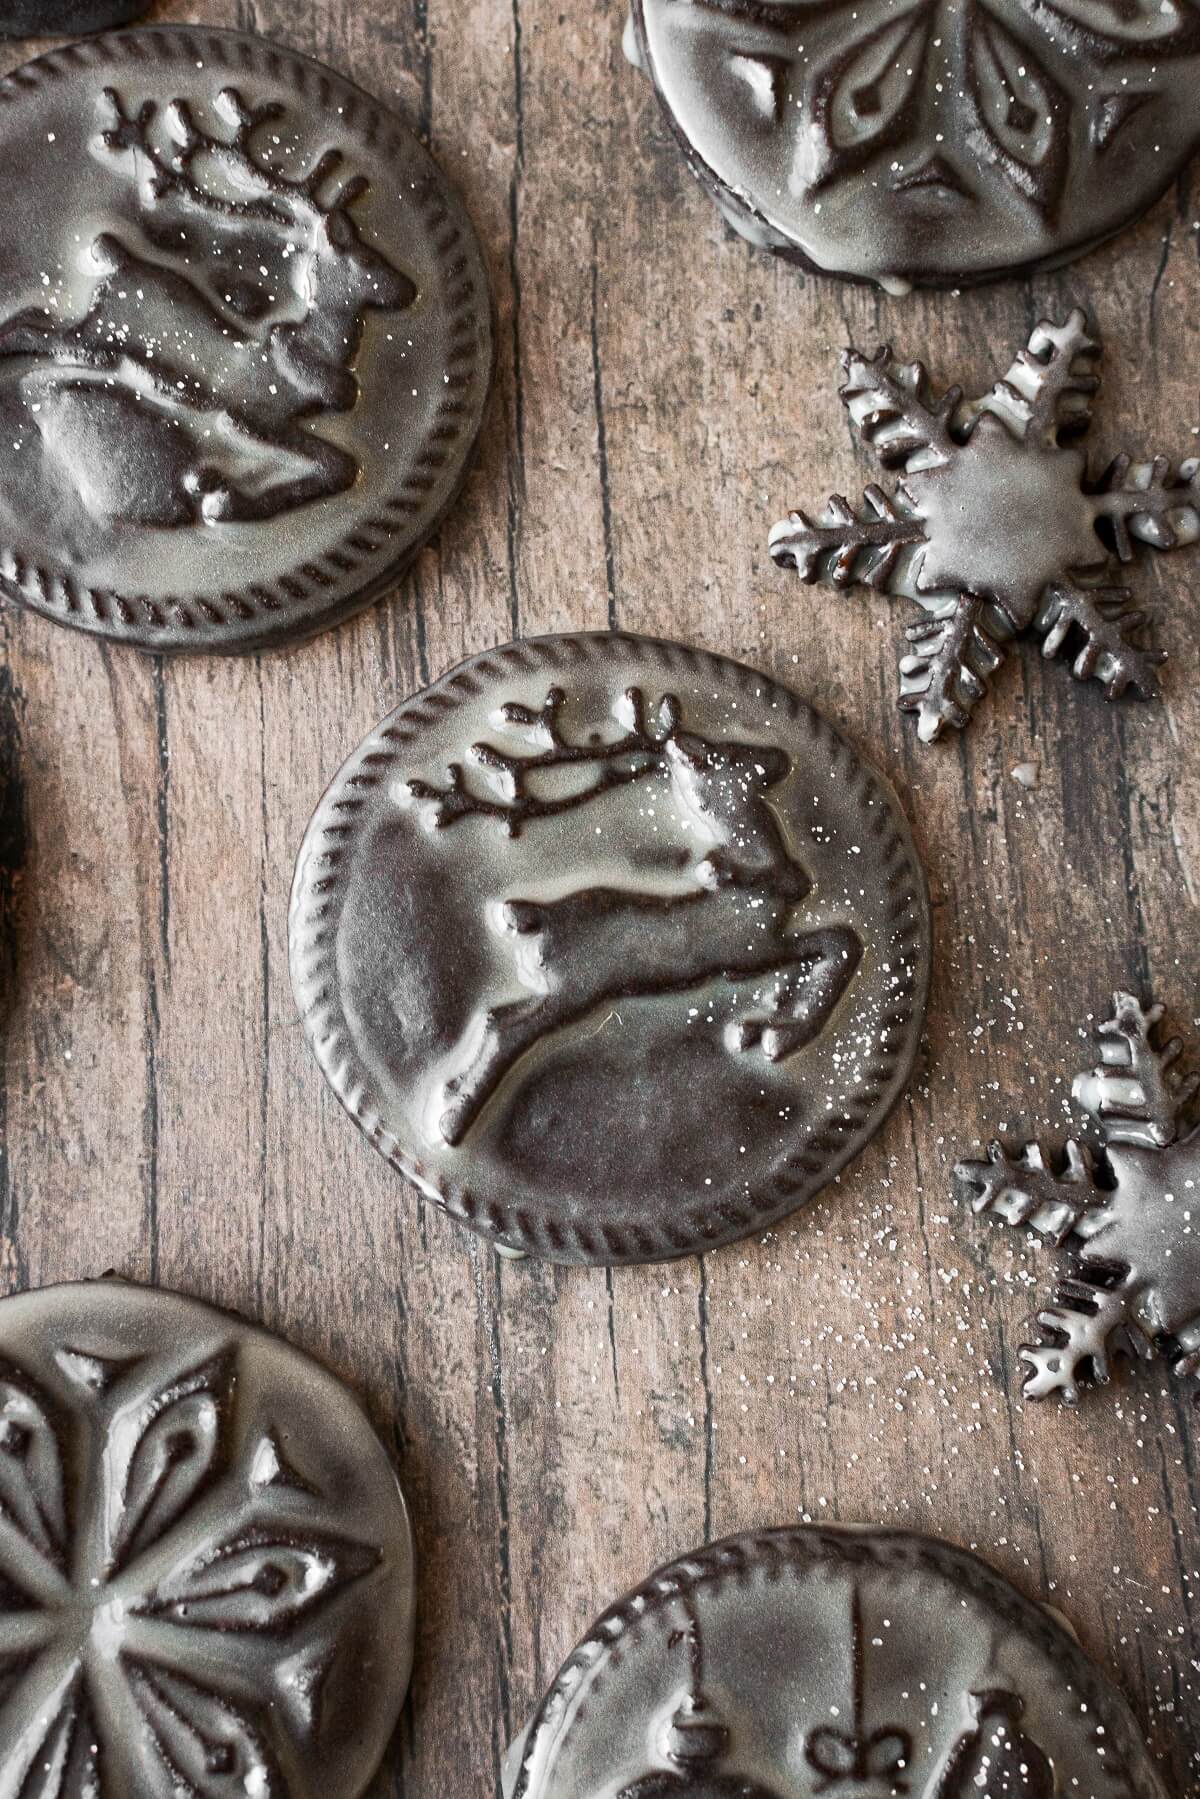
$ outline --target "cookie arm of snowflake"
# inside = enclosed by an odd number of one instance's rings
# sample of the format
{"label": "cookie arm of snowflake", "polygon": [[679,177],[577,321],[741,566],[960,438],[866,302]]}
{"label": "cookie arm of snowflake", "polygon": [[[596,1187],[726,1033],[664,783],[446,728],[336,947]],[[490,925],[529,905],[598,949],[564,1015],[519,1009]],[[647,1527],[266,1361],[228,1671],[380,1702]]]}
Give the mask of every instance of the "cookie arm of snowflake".
{"label": "cookie arm of snowflake", "polygon": [[1033,627],[1043,635],[1043,656],[1053,658],[1065,644],[1077,647],[1071,665],[1072,674],[1081,681],[1094,677],[1101,682],[1110,701],[1130,690],[1142,698],[1151,698],[1158,690],[1158,668],[1166,659],[1166,652],[1133,641],[1147,617],[1140,609],[1127,610],[1130,592],[1123,588],[1083,588],[1065,580],[1047,589]]}
{"label": "cookie arm of snowflake", "polygon": [[1128,455],[1120,455],[1088,490],[1095,504],[1097,524],[1105,526],[1121,562],[1132,560],[1134,539],[1160,550],[1170,550],[1200,541],[1200,458],[1188,458],[1176,467],[1169,459],[1159,456],[1148,462],[1135,463]]}
{"label": "cookie arm of snowflake", "polygon": [[1106,1197],[1095,1183],[1093,1162],[1087,1148],[1070,1139],[1065,1146],[1065,1167],[1057,1175],[1047,1163],[1038,1143],[1027,1144],[1017,1158],[1010,1157],[998,1140],[987,1144],[987,1159],[960,1162],[954,1169],[954,1180],[969,1192],[973,1210],[978,1214],[993,1213],[1013,1227],[1030,1227],[1058,1246],[1069,1236],[1085,1212]]}
{"label": "cookie arm of snowflake", "polygon": [[995,383],[988,395],[968,408],[973,423],[982,413],[995,414],[1015,438],[1035,440],[1052,449],[1065,439],[1082,435],[1091,424],[1091,400],[1099,385],[1098,366],[1101,345],[1090,335],[1086,314],[1077,307],[1060,326],[1044,319],[1034,328],[1026,348],[1020,351],[1003,379]]}
{"label": "cookie arm of snowflake", "polygon": [[1004,650],[987,629],[987,606],[977,595],[963,593],[943,611],[906,628],[906,636],[913,648],[900,661],[901,686],[900,709],[918,713],[918,738],[923,742],[934,742],[946,727],[962,730],[969,721],[973,709],[986,692],[988,680],[1003,660]]}
{"label": "cookie arm of snowflake", "polygon": [[1067,1405],[1079,1402],[1081,1384],[1105,1384],[1110,1377],[1110,1357],[1118,1347],[1136,1355],[1154,1353],[1138,1332],[1128,1330],[1128,1296],[1121,1286],[1107,1291],[1079,1281],[1064,1281],[1056,1296],[1057,1304],[1038,1313],[1036,1322],[1051,1340],[1019,1347],[1019,1356],[1029,1366],[1022,1391],[1031,1400],[1041,1400],[1056,1392]]}
{"label": "cookie arm of snowflake", "polygon": [[[857,513],[842,495],[834,495],[815,520],[798,509],[773,527],[768,542],[775,563],[794,568],[806,582],[825,581],[839,589],[856,583],[895,594],[913,593],[904,576],[911,560],[904,551],[925,542],[925,527],[902,492],[892,496],[871,484]],[[886,469],[901,468],[906,474],[949,462],[956,447],[954,431],[963,393],[955,386],[937,400],[931,395],[923,364],[895,362],[889,346],[881,346],[871,358],[852,348],[841,355],[846,382],[839,392],[858,437]]]}
{"label": "cookie arm of snowflake", "polygon": [[948,463],[963,438],[960,424],[963,396],[961,387],[952,386],[939,399],[932,395],[925,366],[918,361],[902,365],[893,358],[890,346],[884,345],[869,357],[852,347],[842,352],[841,361],[846,380],[839,394],[859,438],[887,470],[898,468],[909,474]]}
{"label": "cookie arm of snowflake", "polygon": [[1164,1008],[1156,1003],[1144,1009],[1133,995],[1121,991],[1113,995],[1113,1016],[1100,1025],[1101,1063],[1091,1071],[1080,1074],[1073,1083],[1073,1098],[1098,1122],[1107,1142],[1163,1149],[1176,1140],[1185,1111],[1200,1089],[1200,1074],[1182,1076],[1175,1066],[1184,1048],[1177,1036],[1159,1048],[1154,1041]]}
{"label": "cookie arm of snowflake", "polygon": [[802,511],[793,511],[770,530],[769,551],[776,565],[793,568],[807,584],[822,581],[839,589],[858,584],[883,592],[906,592],[901,573],[905,549],[926,542],[924,525],[900,496],[889,496],[874,483],[865,489],[863,504],[858,513],[842,495],[833,495],[815,520]]}

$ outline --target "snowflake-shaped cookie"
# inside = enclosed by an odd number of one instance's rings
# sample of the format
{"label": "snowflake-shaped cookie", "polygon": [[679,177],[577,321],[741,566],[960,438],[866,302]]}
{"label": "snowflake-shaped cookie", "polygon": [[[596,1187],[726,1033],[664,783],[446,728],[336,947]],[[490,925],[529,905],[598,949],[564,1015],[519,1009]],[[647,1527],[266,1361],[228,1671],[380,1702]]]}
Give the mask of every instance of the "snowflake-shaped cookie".
{"label": "snowflake-shaped cookie", "polygon": [[1060,325],[1040,322],[1007,373],[982,399],[966,400],[958,386],[934,399],[922,363],[899,364],[886,346],[869,358],[851,348],[842,357],[847,380],[840,394],[859,436],[885,468],[903,471],[894,493],[868,485],[860,511],[836,494],[815,520],[796,510],[770,532],[771,555],[810,583],[866,587],[915,600],[930,617],[906,631],[913,649],[901,660],[901,708],[918,714],[918,735],[926,743],[966,724],[1012,638],[1032,628],[1041,636],[1046,657],[1068,649],[1076,678],[1099,678],[1108,696],[1153,694],[1164,653],[1137,642],[1144,613],[1129,609],[1129,589],[1108,584],[1115,559],[1129,563],[1135,540],[1165,551],[1200,538],[1200,458],[1174,465],[1163,456],[1139,463],[1122,454],[1094,477],[1077,442],[1089,429],[1101,349],[1078,308]]}
{"label": "snowflake-shaped cookie", "polygon": [[1182,1078],[1175,1068],[1183,1046],[1177,1038],[1158,1048],[1154,1040],[1163,1007],[1142,1008],[1133,995],[1116,993],[1112,1018],[1099,1027],[1102,1063],[1074,1082],[1073,1097],[1098,1123],[1105,1143],[1099,1160],[1074,1140],[1067,1143],[1065,1169],[1056,1174],[1035,1142],[1011,1159],[997,1141],[988,1145],[988,1161],[964,1161],[954,1170],[978,1213],[993,1212],[1011,1226],[1028,1226],[1068,1252],[1072,1268],[1056,1292],[1056,1303],[1036,1318],[1049,1340],[1020,1348],[1029,1367],[1024,1392],[1035,1400],[1056,1392],[1069,1404],[1078,1401],[1081,1383],[1108,1381],[1111,1355],[1119,1351],[1147,1358],[1160,1352],[1184,1375],[1200,1375],[1200,1128],[1184,1132],[1183,1116],[1200,1086],[1200,1074]]}
{"label": "snowflake-shaped cookie", "polygon": [[361,1791],[383,1752],[408,1681],[411,1554],[406,1516],[387,1457],[348,1393],[307,1358],[252,1327],[181,1298],[105,1281],[23,1295],[0,1304],[0,1795],[167,1798],[233,1795],[262,1799],[348,1799]]}

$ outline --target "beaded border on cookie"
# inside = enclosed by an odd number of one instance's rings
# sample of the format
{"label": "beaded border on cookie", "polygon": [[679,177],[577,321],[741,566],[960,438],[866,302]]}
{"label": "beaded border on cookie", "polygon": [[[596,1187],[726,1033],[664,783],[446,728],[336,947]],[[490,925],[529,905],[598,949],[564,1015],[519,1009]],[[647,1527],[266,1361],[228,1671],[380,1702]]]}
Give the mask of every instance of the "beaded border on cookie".
{"label": "beaded border on cookie", "polygon": [[[0,121],[5,107],[26,99],[39,87],[82,69],[119,69],[200,56],[227,74],[290,82],[296,101],[324,111],[337,100],[340,126],[395,166],[399,180],[408,180],[441,271],[447,309],[446,392],[424,442],[412,455],[406,480],[372,517],[360,521],[327,551],[268,582],[250,582],[242,592],[164,596],[126,595],[83,584],[68,571],[31,562],[0,543],[0,592],[54,620],[81,628],[106,627],[104,634],[151,650],[178,653],[191,646],[155,642],[155,632],[177,629],[197,632],[196,649],[253,650],[270,642],[313,634],[363,608],[400,577],[407,563],[434,532],[460,493],[481,428],[496,355],[491,301],[482,260],[463,207],[440,170],[414,136],[352,81],[303,55],[247,33],[194,27],[148,26],[88,39],[49,52],[0,79]],[[460,476],[432,514],[421,511],[443,468],[465,436]],[[361,588],[343,593],[327,614],[320,612],[320,596],[343,584],[360,569],[367,569]],[[402,531],[408,535],[385,559],[379,555]],[[474,261],[483,280],[482,294],[470,266]]]}
{"label": "beaded border on cookie", "polygon": [[1045,1607],[1030,1600],[972,1552],[916,1532],[797,1526],[772,1529],[727,1538],[660,1566],[635,1590],[604,1611],[566,1660],[530,1722],[511,1799],[530,1799],[534,1757],[548,1735],[556,1738],[578,1693],[663,1609],[700,1589],[731,1580],[743,1582],[760,1571],[769,1582],[804,1574],[813,1566],[930,1572],[957,1585],[1063,1665],[1070,1683],[1100,1723],[1109,1773],[1126,1782],[1128,1799],[1165,1799],[1164,1790],[1147,1767],[1147,1750],[1121,1700],[1069,1631]]}
{"label": "beaded border on cookie", "polygon": [[[513,643],[471,659],[399,708],[366,739],[325,794],[308,829],[293,885],[290,924],[291,967],[296,999],[313,1052],[339,1101],[378,1152],[452,1216],[507,1247],[555,1259],[618,1262],[669,1259],[726,1242],[787,1215],[811,1198],[863,1148],[901,1094],[915,1062],[929,982],[931,951],[924,877],[895,795],[819,712],[767,675],[721,655],[634,634],[570,634]],[[350,857],[359,814],[427,724],[472,699],[509,671],[526,674],[563,668],[632,649],[664,673],[706,674],[743,693],[763,692],[788,720],[806,725],[811,743],[828,754],[833,775],[860,782],[853,797],[863,812],[863,826],[877,844],[886,884],[894,893],[886,922],[912,970],[907,985],[880,1020],[880,1032],[908,1033],[906,1050],[875,1048],[856,1101],[745,1201],[717,1200],[708,1208],[693,1207],[675,1225],[644,1222],[627,1230],[540,1222],[525,1207],[482,1206],[468,1188],[441,1179],[407,1151],[387,1128],[337,996],[335,957],[342,896],[342,867]]]}

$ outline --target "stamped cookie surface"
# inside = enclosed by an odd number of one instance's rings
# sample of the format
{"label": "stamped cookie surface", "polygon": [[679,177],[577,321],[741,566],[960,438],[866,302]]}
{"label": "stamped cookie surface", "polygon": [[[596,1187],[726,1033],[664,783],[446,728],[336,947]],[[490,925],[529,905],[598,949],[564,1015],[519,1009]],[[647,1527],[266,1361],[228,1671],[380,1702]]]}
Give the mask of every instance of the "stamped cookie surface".
{"label": "stamped cookie surface", "polygon": [[179,1296],[110,1280],[42,1289],[0,1302],[0,1792],[135,1795],[158,1799],[186,1793],[357,1799],[381,1760],[404,1698],[412,1658],[413,1555],[405,1505],[387,1455],[350,1393],[310,1358],[242,1320]]}
{"label": "stamped cookie surface", "polygon": [[977,0],[818,0],[633,0],[634,43],[693,168],[742,234],[827,273],[877,280],[888,286],[960,284],[1068,260],[1131,222],[1162,192],[1200,141],[1195,89],[1200,73],[1200,17],[1190,0]]}
{"label": "stamped cookie surface", "polygon": [[1131,1712],[1085,1657],[1074,1637],[1046,1609],[1027,1600],[975,1556],[913,1533],[799,1527],[731,1538],[667,1565],[604,1614],[567,1661],[505,1765],[504,1799],[811,1799],[815,1796],[944,1799],[1166,1799]]}
{"label": "stamped cookie surface", "polygon": [[353,754],[322,801],[301,848],[292,896],[292,980],[309,1039],[336,1094],[375,1146],[433,1199],[499,1244],[565,1261],[635,1262],[691,1253],[772,1223],[813,1195],[875,1132],[909,1075],[919,1036],[928,975],[929,925],[925,887],[904,819],[888,787],[816,712],[766,676],[717,656],[629,636],[570,636],[510,645],[469,661],[396,711]]}
{"label": "stamped cookie surface", "polygon": [[0,81],[0,175],[10,199],[0,223],[0,435],[6,450],[0,501],[0,591],[62,622],[153,650],[246,649],[315,632],[367,603],[392,582],[456,496],[480,426],[494,354],[486,275],[471,225],[439,170],[401,122],[364,93],[320,65],[249,35],[162,26],[97,37],[52,53]]}

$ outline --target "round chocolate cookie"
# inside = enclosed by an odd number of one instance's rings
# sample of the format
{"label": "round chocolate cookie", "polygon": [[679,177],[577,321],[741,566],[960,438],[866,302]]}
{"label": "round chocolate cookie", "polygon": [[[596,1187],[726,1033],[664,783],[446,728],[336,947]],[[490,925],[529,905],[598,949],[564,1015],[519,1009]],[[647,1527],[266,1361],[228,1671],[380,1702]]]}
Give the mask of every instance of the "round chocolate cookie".
{"label": "round chocolate cookie", "polygon": [[510,645],[472,659],[399,708],[352,755],[320,804],[300,851],[290,915],[293,986],[312,1046],[335,1093],[371,1142],[427,1195],[502,1247],[566,1262],[636,1262],[689,1254],[766,1227],[811,1198],[875,1133],[909,1076],[920,1033],[930,956],[927,894],[906,825],[892,792],[817,713],[767,676],[714,655],[635,637],[581,634]]}
{"label": "round chocolate cookie", "polygon": [[150,0],[0,0],[0,36],[71,35],[104,30],[132,22],[146,13]]}
{"label": "round chocolate cookie", "polygon": [[956,286],[1069,260],[1130,223],[1160,195],[1200,143],[1200,11],[1188,0],[912,0],[897,6],[891,0],[633,0],[633,52],[651,78],[689,162],[736,230],[816,270],[903,289],[915,284]]}
{"label": "round chocolate cookie", "polygon": [[388,589],[457,496],[479,430],[494,358],[486,271],[470,223],[440,171],[402,123],[366,94],[318,64],[247,34],[165,26],[102,36],[50,53],[0,82],[0,182],[9,198],[0,225],[0,430],[6,474],[0,494],[0,591],[60,622],[155,651],[245,650],[316,633]]}
{"label": "round chocolate cookie", "polygon": [[225,1793],[268,1799],[357,1799],[380,1763],[404,1699],[413,1655],[413,1554],[405,1504],[384,1449],[348,1390],[308,1357],[260,1329],[190,1299],[113,1280],[46,1288],[0,1302],[0,1792],[15,1794],[137,1795],[139,1799]]}
{"label": "round chocolate cookie", "polygon": [[1086,1658],[1074,1637],[1046,1608],[1030,1602],[978,1558],[937,1540],[905,1532],[798,1527],[730,1538],[663,1567],[601,1618],[569,1658],[505,1763],[504,1799],[814,1799],[818,1795],[887,1799],[1166,1799],[1149,1753],[1125,1703]]}

